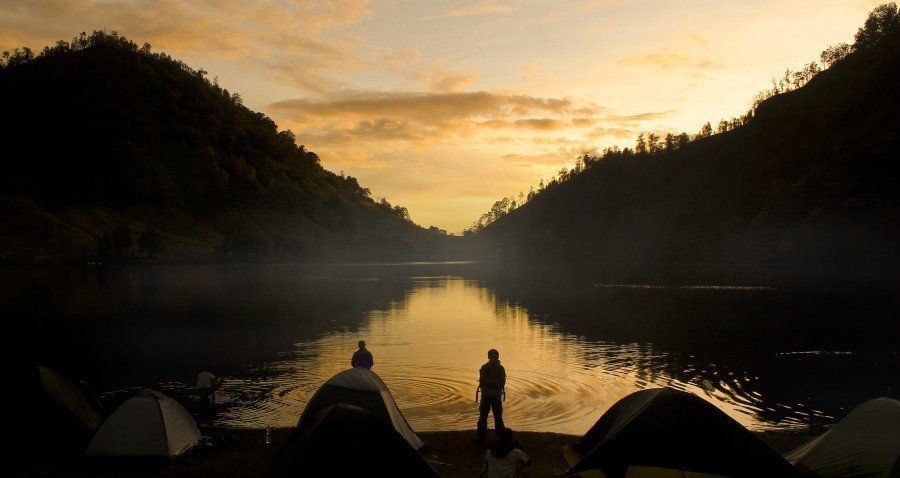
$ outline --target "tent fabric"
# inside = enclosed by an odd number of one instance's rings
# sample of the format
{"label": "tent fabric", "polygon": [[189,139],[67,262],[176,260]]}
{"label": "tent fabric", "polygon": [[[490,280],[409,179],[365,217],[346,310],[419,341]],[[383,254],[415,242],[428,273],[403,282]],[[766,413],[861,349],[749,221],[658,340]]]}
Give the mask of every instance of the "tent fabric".
{"label": "tent fabric", "polygon": [[900,401],[885,397],[868,400],[857,406],[830,430],[786,455],[785,458],[800,470],[824,477],[891,477],[900,476],[900,464],[897,459],[900,455]]}
{"label": "tent fabric", "polygon": [[791,465],[742,426],[710,403],[692,394],[669,388],[658,388],[635,392],[613,405],[579,441],[566,451],[565,455],[570,462],[572,472],[600,470],[603,476],[616,477],[627,476],[654,476],[649,474],[633,474],[632,468],[640,467],[677,470],[694,474],[738,477],[761,476],[796,476],[796,472]]}
{"label": "tent fabric", "polygon": [[[692,472],[679,469],[652,467],[636,466],[628,466],[620,476],[624,478],[729,478],[722,475]],[[594,469],[575,473],[573,475],[582,478],[608,478],[616,475],[608,475],[598,469]]]}
{"label": "tent fabric", "polygon": [[147,456],[178,457],[194,446],[202,436],[193,418],[183,406],[169,396],[153,391],[138,395],[127,400],[102,424],[89,444],[85,454],[91,456]]}
{"label": "tent fabric", "polygon": [[5,419],[5,428],[16,438],[8,449],[9,455],[18,460],[29,460],[36,457],[42,460],[81,455],[104,416],[99,404],[93,395],[81,384],[52,368],[43,366],[29,366],[14,369],[9,381],[21,387],[23,393],[9,394],[10,410],[16,410]]}
{"label": "tent fabric", "polygon": [[298,423],[298,428],[303,429],[309,426],[311,420],[319,412],[329,406],[340,403],[357,406],[365,409],[387,422],[417,450],[423,446],[423,442],[414,432],[397,406],[387,386],[377,374],[366,368],[357,367],[340,372],[328,380],[314,395],[308,403]]}
{"label": "tent fabric", "polygon": [[81,386],[64,375],[49,367],[38,367],[44,392],[51,398],[57,406],[75,418],[87,429],[94,431],[99,427],[102,421],[102,416],[99,405],[94,397]]}
{"label": "tent fabric", "polygon": [[313,417],[305,429],[297,428],[276,456],[272,466],[272,475],[278,477],[335,476],[382,476],[435,477],[440,476],[408,442],[403,436],[384,420],[364,408],[343,404],[335,404],[322,409]]}
{"label": "tent fabric", "polygon": [[728,478],[721,475],[708,474],[704,473],[698,473],[668,468],[651,467],[633,466],[629,466],[624,476],[626,478]]}
{"label": "tent fabric", "polygon": [[356,367],[342,371],[335,375],[326,382],[326,385],[331,385],[353,389],[380,391],[389,391],[389,389],[379,376],[369,369],[361,367]]}

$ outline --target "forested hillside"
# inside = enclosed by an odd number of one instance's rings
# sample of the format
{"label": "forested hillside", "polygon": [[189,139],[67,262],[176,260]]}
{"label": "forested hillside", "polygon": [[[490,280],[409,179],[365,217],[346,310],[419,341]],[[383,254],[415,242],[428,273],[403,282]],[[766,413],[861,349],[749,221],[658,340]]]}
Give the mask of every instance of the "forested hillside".
{"label": "forested hillside", "polygon": [[206,73],[116,35],[99,32],[49,47],[37,55],[26,48],[6,54],[0,65],[0,92],[3,108],[0,127],[4,134],[0,174],[1,261],[120,260],[327,259],[431,257],[438,254],[444,237],[412,224],[405,209],[375,200],[355,179],[323,170],[316,154],[302,147],[290,131],[279,131],[272,120],[243,106],[239,94],[229,92],[205,77]]}
{"label": "forested hillside", "polygon": [[822,61],[832,60],[830,67],[809,77],[805,85],[791,91],[779,91],[758,104],[746,117],[723,123],[716,135],[708,126],[694,138],[676,134],[664,142],[655,138],[649,146],[643,136],[635,149],[610,148],[601,156],[586,156],[575,172],[565,172],[517,208],[498,208],[473,236],[484,255],[523,259],[573,259],[623,265],[655,263],[768,264],[808,270],[849,270],[874,267],[891,274],[900,263],[897,245],[900,231],[898,160],[900,156],[900,32],[896,4],[877,8],[857,35],[855,43],[826,50]]}

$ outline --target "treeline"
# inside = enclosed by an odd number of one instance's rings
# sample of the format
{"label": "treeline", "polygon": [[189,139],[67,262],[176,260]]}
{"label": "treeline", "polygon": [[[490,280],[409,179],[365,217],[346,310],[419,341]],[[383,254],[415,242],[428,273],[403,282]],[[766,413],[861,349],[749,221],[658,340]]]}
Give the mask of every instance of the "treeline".
{"label": "treeline", "polygon": [[485,256],[536,261],[576,260],[585,263],[639,267],[643,264],[770,264],[808,274],[831,268],[831,276],[877,270],[894,274],[900,264],[900,189],[900,164],[896,160],[900,145],[900,89],[900,30],[896,5],[890,4],[876,8],[849,48],[838,47],[825,51],[841,55],[830,67],[802,81],[778,84],[779,93],[755,105],[749,120],[715,134],[708,124],[697,135],[643,136],[635,147],[605,149],[601,155],[583,155],[575,165],[535,190],[497,203],[470,242]]}
{"label": "treeline", "polygon": [[[174,59],[164,52],[151,52],[151,44],[145,43],[139,47],[136,43],[115,32],[96,31],[89,35],[84,32],[70,41],[59,40],[54,46],[46,46],[37,55],[28,47],[3,52],[0,69],[14,70],[36,61],[52,62],[91,48],[105,50],[101,55],[117,55],[126,54],[137,55],[141,61],[170,68],[177,68],[193,78],[183,86],[189,86],[187,93],[194,94],[197,101],[206,102],[217,101],[216,97],[222,98],[233,107],[231,111],[217,112],[229,116],[242,116],[241,120],[248,124],[240,125],[246,129],[262,129],[264,133],[270,133],[278,141],[271,145],[274,153],[296,161],[300,164],[319,165],[319,157],[301,145],[297,146],[295,134],[290,129],[279,131],[272,120],[261,113],[251,111],[243,105],[240,94],[220,87],[217,77],[211,80],[207,76],[208,72],[200,68],[194,69],[182,61]],[[228,158],[218,158],[216,170],[208,172],[219,177],[220,183],[237,182],[239,178],[251,181],[269,178],[256,178],[257,174],[263,173],[247,161],[246,155],[238,154]],[[361,187],[356,178],[342,174],[336,175],[325,170],[321,170],[329,182],[359,197],[369,199],[375,204],[369,189]],[[384,208],[385,201],[383,197],[377,204],[381,209],[408,220],[408,214],[402,214],[405,208]],[[209,122],[207,128],[213,128],[231,117]],[[224,103],[218,102],[219,109]]]}
{"label": "treeline", "polygon": [[[116,227],[111,231],[104,234],[98,238],[94,259],[100,263],[131,261],[149,262],[153,261],[156,255],[163,251],[163,242],[158,232],[154,229],[146,229],[139,234],[137,241],[134,240],[134,234],[129,226],[121,225]],[[91,259],[86,246],[83,252],[83,261],[88,263]]]}
{"label": "treeline", "polygon": [[[0,260],[77,258],[86,250],[95,251],[90,260],[140,256],[164,259],[334,259],[364,255],[398,257],[429,255],[436,246],[433,233],[412,224],[407,209],[376,198],[353,177],[324,170],[317,155],[300,144],[291,130],[280,130],[270,118],[243,105],[240,95],[222,87],[204,71],[114,33],[98,31],[48,46],[37,54],[26,47],[3,53],[0,63],[0,92],[7,114],[0,116],[0,130],[4,131],[4,154],[0,155],[0,218],[7,227],[0,235],[13,246],[0,253]],[[153,230],[168,245],[162,251],[134,250],[109,235],[121,225],[136,231]]]}
{"label": "treeline", "polygon": [[799,89],[824,70],[829,68],[850,54],[870,48],[897,29],[898,9],[896,3],[888,3],[877,7],[871,12],[863,27],[858,30],[853,44],[842,43],[830,46],[821,52],[819,62],[813,61],[794,71],[787,69],[781,77],[773,78],[771,87],[763,90],[754,96],[748,111],[743,115],[729,119],[722,119],[714,126],[709,122],[703,124],[698,132],[692,135],[685,132],[660,134],[653,132],[639,132],[634,148],[615,146],[603,149],[598,155],[587,153],[576,159],[572,168],[563,167],[557,175],[546,181],[542,178],[537,187],[531,187],[528,193],[521,192],[517,195],[500,199],[465,231],[463,235],[470,235],[479,231],[516,209],[533,200],[547,190],[552,189],[570,180],[603,161],[626,159],[639,159],[674,152],[693,142],[732,131],[750,123],[753,119],[760,105],[771,98]]}

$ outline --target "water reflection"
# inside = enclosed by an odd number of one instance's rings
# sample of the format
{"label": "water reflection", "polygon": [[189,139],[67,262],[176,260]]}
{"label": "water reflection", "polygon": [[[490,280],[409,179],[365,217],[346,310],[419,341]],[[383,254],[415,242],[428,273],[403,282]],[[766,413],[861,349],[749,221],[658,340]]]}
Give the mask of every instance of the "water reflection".
{"label": "water reflection", "polygon": [[[376,357],[375,369],[391,388],[400,407],[416,430],[472,429],[477,417],[473,402],[477,371],[489,346],[498,348],[508,373],[506,421],[519,429],[582,434],[612,403],[631,392],[649,387],[671,386],[701,394],[742,423],[752,428],[792,427],[805,423],[805,413],[797,405],[772,403],[754,389],[755,376],[717,369],[712,363],[704,370],[679,363],[673,356],[648,344],[617,344],[591,341],[564,333],[559,327],[533,320],[522,306],[497,299],[491,289],[473,281],[459,278],[417,279],[403,299],[371,312],[358,329],[330,333],[316,340],[298,343],[278,361],[269,365],[270,378],[260,382],[256,373],[229,382],[228,393],[233,402],[219,422],[237,426],[292,426],[309,398],[323,381],[346,367],[358,339],[365,338]],[[777,423],[766,421],[760,415],[768,408],[798,411]]]}
{"label": "water reflection", "polygon": [[498,348],[509,376],[505,418],[512,428],[582,434],[614,401],[636,390],[666,385],[698,393],[751,429],[791,428],[829,421],[859,402],[897,388],[896,322],[897,294],[846,293],[829,289],[797,290],[774,284],[703,277],[682,272],[683,277],[600,277],[589,275],[485,271],[469,263],[379,265],[375,264],[296,266],[183,266],[88,268],[0,268],[0,311],[12,333],[9,344],[20,355],[88,379],[109,398],[135,387],[157,386],[174,392],[188,386],[199,369],[211,369],[228,380],[220,395],[227,403],[216,423],[243,427],[295,425],[307,400],[326,379],[347,367],[358,338],[366,339],[375,356],[375,371],[384,378],[413,427],[418,430],[473,429],[476,418],[474,396],[477,372],[489,347]]}

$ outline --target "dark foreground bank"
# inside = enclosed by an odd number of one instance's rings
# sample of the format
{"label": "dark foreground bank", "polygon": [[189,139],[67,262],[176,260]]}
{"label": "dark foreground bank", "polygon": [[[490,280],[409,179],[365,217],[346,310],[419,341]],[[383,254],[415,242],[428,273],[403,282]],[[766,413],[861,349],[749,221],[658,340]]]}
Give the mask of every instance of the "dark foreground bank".
{"label": "dark foreground bank", "polygon": [[[82,460],[64,463],[35,465],[29,469],[11,473],[0,467],[3,476],[74,476],[133,477],[156,476],[186,477],[203,476],[232,477],[254,477],[267,476],[267,467],[280,445],[290,435],[291,429],[272,429],[272,445],[264,444],[265,431],[260,429],[204,428],[203,434],[231,443],[216,449],[196,451],[173,462],[135,463],[88,462]],[[427,445],[421,453],[443,477],[478,477],[484,454],[492,439],[482,443],[473,441],[474,431],[418,433]],[[517,432],[516,437],[522,447],[532,458],[531,478],[563,475],[568,468],[562,456],[561,448],[578,440],[575,436],[551,433]],[[786,453],[812,438],[815,434],[797,433],[764,432],[755,434],[779,453]]]}

